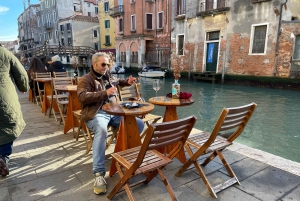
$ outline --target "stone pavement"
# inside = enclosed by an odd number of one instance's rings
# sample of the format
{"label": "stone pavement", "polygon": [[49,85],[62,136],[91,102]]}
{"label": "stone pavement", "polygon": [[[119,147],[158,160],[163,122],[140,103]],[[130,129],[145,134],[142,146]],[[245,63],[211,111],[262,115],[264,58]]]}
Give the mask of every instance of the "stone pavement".
{"label": "stone pavement", "polygon": [[[107,200],[106,195],[98,196],[93,194],[92,155],[85,155],[85,144],[82,138],[77,142],[72,136],[72,131],[63,135],[63,126],[41,113],[41,108],[28,100],[28,94],[19,94],[25,120],[27,125],[20,137],[15,141],[10,163],[10,175],[5,178],[0,178],[0,201],[16,201],[37,200],[54,201],[61,200],[66,201]],[[234,185],[218,193],[218,199],[211,197],[194,167],[186,172],[179,178],[173,175],[181,165],[176,159],[168,166],[164,172],[171,184],[179,201],[197,201],[201,200],[210,201],[220,200],[225,201],[273,201],[277,200],[288,201],[300,201],[300,164],[235,143],[224,154],[240,181],[242,185]],[[141,185],[133,188],[133,195],[137,201],[150,201],[171,200],[159,176],[146,185]],[[218,183],[224,178],[228,177],[218,159],[210,163],[204,170],[213,184]],[[108,184],[108,193],[120,178],[117,174],[112,177],[106,176]],[[116,195],[113,200],[118,201],[129,200],[125,192]],[[112,159],[107,157],[107,168],[108,170]],[[113,145],[106,153],[112,153]]]}

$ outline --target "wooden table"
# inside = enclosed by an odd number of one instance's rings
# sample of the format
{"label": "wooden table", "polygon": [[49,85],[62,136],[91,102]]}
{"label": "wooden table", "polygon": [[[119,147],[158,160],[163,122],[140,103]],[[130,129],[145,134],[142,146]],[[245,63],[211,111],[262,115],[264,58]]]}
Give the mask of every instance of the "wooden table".
{"label": "wooden table", "polygon": [[[149,102],[155,105],[164,106],[166,107],[165,114],[164,112],[163,122],[178,120],[177,107],[186,106],[190,105],[194,103],[194,100],[190,98],[191,99],[174,99],[162,96],[160,96],[156,99],[155,97],[149,99]],[[182,148],[182,149],[176,156],[176,158],[184,164],[186,161],[185,153],[184,152],[184,148]],[[171,145],[167,147],[166,151],[169,153],[173,148],[173,146]]]}
{"label": "wooden table", "polygon": [[[77,119],[73,114],[73,111],[82,109],[81,108],[81,104],[78,99],[77,94],[77,85],[59,85],[55,87],[59,91],[68,92],[69,94],[68,101],[68,105],[65,123],[64,128],[64,132],[65,134],[71,129],[78,126],[79,125]],[[74,132],[73,135],[74,137]]]}
{"label": "wooden table", "polygon": [[[52,94],[52,90],[51,85],[52,78],[35,78],[34,81],[36,82],[40,82],[44,83],[44,96],[42,104],[42,113],[44,113],[46,114],[48,108],[50,108],[50,102],[47,97],[47,96]],[[52,106],[57,113],[59,111],[57,105],[55,101],[53,101]]]}
{"label": "wooden table", "polygon": [[[119,116],[123,116],[123,118],[120,124],[114,152],[117,152],[129,149],[135,147],[140,146],[141,144],[141,140],[136,121],[135,116],[144,115],[149,113],[154,109],[154,105],[150,103],[144,102],[140,102],[136,101],[137,103],[144,104],[144,106],[138,108],[134,108],[128,109],[126,107],[120,106],[121,102],[116,102],[108,103],[102,106],[102,110],[109,114]],[[110,171],[109,175],[111,176],[116,173],[117,169],[116,168],[115,160],[113,159],[111,164]]]}

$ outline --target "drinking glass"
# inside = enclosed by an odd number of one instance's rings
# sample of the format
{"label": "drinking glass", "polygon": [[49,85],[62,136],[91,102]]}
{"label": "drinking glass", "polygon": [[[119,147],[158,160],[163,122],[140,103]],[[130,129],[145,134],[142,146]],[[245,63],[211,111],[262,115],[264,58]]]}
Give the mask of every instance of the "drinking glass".
{"label": "drinking glass", "polygon": [[153,88],[156,92],[156,96],[155,100],[158,100],[157,96],[157,92],[160,88],[160,80],[154,80],[153,83]]}

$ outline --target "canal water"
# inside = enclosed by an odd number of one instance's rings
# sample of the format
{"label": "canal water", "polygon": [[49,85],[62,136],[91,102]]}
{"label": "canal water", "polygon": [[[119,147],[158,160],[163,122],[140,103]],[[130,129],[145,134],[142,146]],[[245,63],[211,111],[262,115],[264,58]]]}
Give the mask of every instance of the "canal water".
{"label": "canal water", "polygon": [[[197,118],[195,128],[205,131],[211,132],[218,118],[223,107],[234,107],[254,102],[258,105],[252,117],[248,123],[244,131],[236,140],[236,142],[264,151],[271,153],[278,156],[298,162],[300,162],[300,156],[299,152],[300,142],[300,108],[298,104],[300,103],[300,92],[296,91],[253,87],[247,86],[213,84],[209,82],[201,82],[181,78],[179,81],[182,92],[190,92],[195,102],[191,105],[177,108],[179,119],[194,114]],[[155,97],[155,92],[152,87],[153,78],[142,78],[138,81],[141,83],[141,92],[146,101],[151,97]],[[158,92],[158,96],[163,96],[171,92],[171,88],[174,78],[160,78],[161,84],[161,88]],[[155,106],[153,114],[163,115],[165,108],[160,106]],[[127,78],[129,74],[117,75],[121,78]],[[132,73],[133,76],[137,77],[137,73]]]}

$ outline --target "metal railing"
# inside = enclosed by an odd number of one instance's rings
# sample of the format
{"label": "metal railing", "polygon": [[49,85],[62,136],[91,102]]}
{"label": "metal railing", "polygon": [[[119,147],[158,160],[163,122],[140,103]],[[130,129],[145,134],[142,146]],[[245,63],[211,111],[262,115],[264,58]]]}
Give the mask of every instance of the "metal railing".
{"label": "metal railing", "polygon": [[215,1],[207,0],[201,0],[199,6],[199,12],[202,12],[214,10],[225,8],[229,6],[229,4],[228,0],[219,0]]}
{"label": "metal railing", "polygon": [[120,16],[118,15],[123,15],[124,12],[123,5],[119,5],[119,6],[114,7],[110,9],[109,8],[109,13],[108,13],[111,17]]}
{"label": "metal railing", "polygon": [[49,55],[70,55],[74,56],[87,55],[95,54],[96,50],[88,46],[63,46],[49,45],[45,45],[43,46],[42,46],[34,48],[27,50],[20,51],[21,54],[27,55],[31,55],[35,57],[43,57]]}

